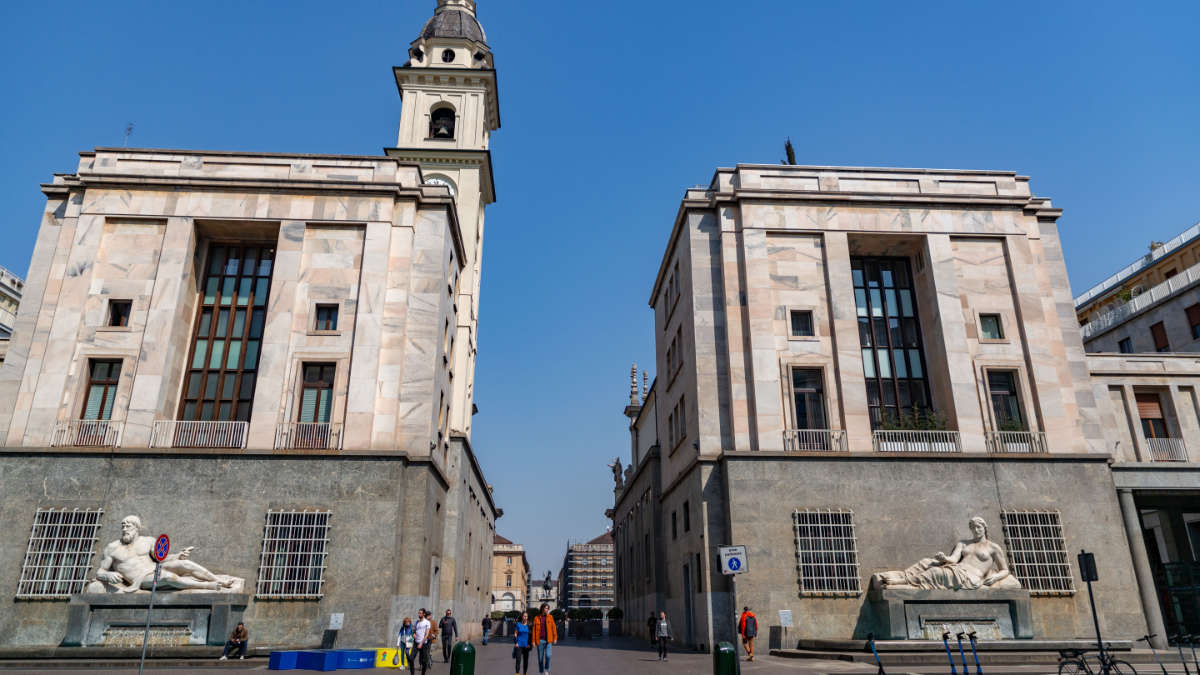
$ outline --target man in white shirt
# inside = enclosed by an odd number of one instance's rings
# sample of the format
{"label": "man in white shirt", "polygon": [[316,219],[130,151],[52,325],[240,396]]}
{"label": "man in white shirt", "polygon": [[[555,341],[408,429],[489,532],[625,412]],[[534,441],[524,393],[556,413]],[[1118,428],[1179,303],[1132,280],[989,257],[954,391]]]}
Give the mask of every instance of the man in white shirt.
{"label": "man in white shirt", "polygon": [[419,620],[416,625],[414,632],[414,640],[415,650],[419,656],[422,675],[425,675],[430,666],[430,646],[428,640],[431,625],[428,612],[423,608],[418,612]]}

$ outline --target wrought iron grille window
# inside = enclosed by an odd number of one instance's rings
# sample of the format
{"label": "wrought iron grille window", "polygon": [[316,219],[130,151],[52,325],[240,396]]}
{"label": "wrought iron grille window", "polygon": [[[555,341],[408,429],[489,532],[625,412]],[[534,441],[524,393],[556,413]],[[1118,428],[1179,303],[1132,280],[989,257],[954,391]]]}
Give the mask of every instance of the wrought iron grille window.
{"label": "wrought iron grille window", "polygon": [[1001,513],[1004,535],[1007,545],[1010,567],[1013,574],[1032,595],[1039,596],[1072,595],[1075,591],[1071,569],[1066,549],[1059,511],[1022,511],[1006,510]]}
{"label": "wrought iron grille window", "polygon": [[853,516],[853,511],[836,509],[798,509],[793,513],[794,533],[800,586],[802,595],[844,596],[861,594],[859,566]]}
{"label": "wrought iron grille window", "polygon": [[35,518],[22,567],[16,595],[16,599],[46,599],[67,598],[84,590],[92,565],[103,509],[92,510],[38,509]]}
{"label": "wrought iron grille window", "polygon": [[212,244],[201,289],[201,300],[179,419],[186,421],[249,421],[250,417],[270,288],[275,248],[268,246],[263,247]]}
{"label": "wrought iron grille window", "polygon": [[926,365],[910,265],[907,258],[851,257],[852,273],[862,355],[872,427],[880,428],[886,420],[899,420],[902,415],[931,408]]}
{"label": "wrought iron grille window", "polygon": [[326,567],[331,512],[325,511],[293,511],[273,510],[267,512],[259,574],[256,587],[256,597],[278,599],[320,599],[323,595],[324,574]]}

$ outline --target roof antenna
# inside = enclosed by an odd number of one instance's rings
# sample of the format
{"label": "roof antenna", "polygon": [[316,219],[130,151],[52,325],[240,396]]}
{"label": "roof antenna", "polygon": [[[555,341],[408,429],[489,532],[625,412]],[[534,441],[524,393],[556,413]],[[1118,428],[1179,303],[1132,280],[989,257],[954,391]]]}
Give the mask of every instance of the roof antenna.
{"label": "roof antenna", "polygon": [[134,128],[134,124],[130,121],[125,128],[123,144],[122,147],[127,147],[128,140],[132,133]]}

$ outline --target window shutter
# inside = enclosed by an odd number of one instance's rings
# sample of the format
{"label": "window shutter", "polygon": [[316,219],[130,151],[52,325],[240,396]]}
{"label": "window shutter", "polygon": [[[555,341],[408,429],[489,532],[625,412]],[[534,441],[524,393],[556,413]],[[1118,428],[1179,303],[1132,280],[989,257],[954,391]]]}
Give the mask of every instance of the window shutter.
{"label": "window shutter", "polygon": [[302,397],[300,419],[301,422],[317,422],[316,414],[318,399],[320,390],[313,388],[305,388],[302,393]]}
{"label": "window shutter", "polygon": [[1186,309],[1187,317],[1190,325],[1194,326],[1200,323],[1200,304],[1194,304]]}
{"label": "window shutter", "polygon": [[100,419],[106,420],[110,420],[112,416],[112,411],[115,399],[115,391],[116,387],[112,385],[108,385],[105,389],[108,389]]}
{"label": "window shutter", "polygon": [[1156,350],[1161,351],[1166,349],[1169,347],[1169,343],[1163,323],[1159,322],[1150,327]]}
{"label": "window shutter", "polygon": [[1161,408],[1160,400],[1158,394],[1135,394],[1140,419],[1163,419],[1163,414]]}
{"label": "window shutter", "polygon": [[93,384],[89,389],[88,396],[85,407],[84,416],[84,420],[95,420],[100,419],[101,405],[105,388],[104,385]]}
{"label": "window shutter", "polygon": [[321,423],[328,423],[330,420],[332,389],[321,389],[319,391],[317,412],[318,416],[316,420]]}

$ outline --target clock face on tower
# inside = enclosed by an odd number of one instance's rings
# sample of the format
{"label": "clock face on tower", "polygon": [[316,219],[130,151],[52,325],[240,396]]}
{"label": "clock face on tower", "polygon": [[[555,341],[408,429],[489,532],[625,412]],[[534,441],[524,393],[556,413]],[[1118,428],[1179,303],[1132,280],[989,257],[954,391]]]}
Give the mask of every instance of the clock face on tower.
{"label": "clock face on tower", "polygon": [[427,178],[423,184],[430,185],[447,187],[452,197],[456,198],[456,188],[450,180],[439,176],[434,176]]}
{"label": "clock face on tower", "polygon": [[442,58],[443,62],[448,63],[452,63],[455,59],[455,54],[454,50],[450,49],[445,49],[442,54]]}

